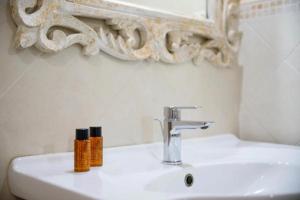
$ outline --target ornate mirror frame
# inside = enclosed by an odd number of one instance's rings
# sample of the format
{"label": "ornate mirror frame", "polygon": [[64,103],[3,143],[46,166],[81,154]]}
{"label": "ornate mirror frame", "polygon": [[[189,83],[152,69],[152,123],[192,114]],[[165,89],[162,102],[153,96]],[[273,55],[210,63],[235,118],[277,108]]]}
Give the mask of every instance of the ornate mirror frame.
{"label": "ornate mirror frame", "polygon": [[124,60],[149,60],[162,61],[168,63],[180,63],[191,60],[196,64],[200,64],[203,59],[217,66],[226,67],[237,65],[237,60],[241,37],[241,33],[238,31],[239,13],[239,0],[215,0],[216,4],[212,20],[205,19],[201,20],[160,12],[155,10],[114,1],[104,0],[11,0],[11,10],[13,18],[18,28],[15,37],[15,43],[17,47],[25,48],[33,46],[44,52],[57,52],[66,48],[74,44],[80,44],[83,48],[84,55],[95,55],[102,51],[114,57]]}

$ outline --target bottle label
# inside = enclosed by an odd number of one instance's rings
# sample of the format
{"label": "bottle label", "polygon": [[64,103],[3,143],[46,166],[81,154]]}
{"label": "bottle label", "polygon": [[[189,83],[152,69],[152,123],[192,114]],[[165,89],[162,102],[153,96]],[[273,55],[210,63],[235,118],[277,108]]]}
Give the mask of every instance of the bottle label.
{"label": "bottle label", "polygon": [[103,162],[103,138],[101,137],[90,137],[91,147],[91,158],[90,162],[91,166],[102,166]]}
{"label": "bottle label", "polygon": [[75,140],[74,143],[74,168],[75,172],[80,172],[89,171],[90,167],[90,154],[91,150],[90,145],[90,141],[88,140]]}

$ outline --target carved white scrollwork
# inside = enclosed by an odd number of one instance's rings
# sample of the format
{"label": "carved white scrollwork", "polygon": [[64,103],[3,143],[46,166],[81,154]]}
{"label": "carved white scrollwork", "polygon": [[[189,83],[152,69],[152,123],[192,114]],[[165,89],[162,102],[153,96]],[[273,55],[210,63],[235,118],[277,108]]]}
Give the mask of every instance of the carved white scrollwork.
{"label": "carved white scrollwork", "polygon": [[241,34],[238,30],[238,24],[239,0],[217,0],[217,3],[214,20],[199,20],[157,12],[152,10],[125,4],[103,0],[11,0],[12,15],[18,27],[15,38],[15,42],[18,47],[25,48],[34,46],[44,52],[57,52],[66,48],[74,44],[80,44],[83,48],[84,55],[94,55],[102,51],[117,58],[125,60],[146,60],[151,59],[168,63],[181,63],[189,60],[193,60],[195,64],[199,64],[204,59],[213,64],[225,67],[231,66],[237,64],[237,55],[239,48],[241,38]]}

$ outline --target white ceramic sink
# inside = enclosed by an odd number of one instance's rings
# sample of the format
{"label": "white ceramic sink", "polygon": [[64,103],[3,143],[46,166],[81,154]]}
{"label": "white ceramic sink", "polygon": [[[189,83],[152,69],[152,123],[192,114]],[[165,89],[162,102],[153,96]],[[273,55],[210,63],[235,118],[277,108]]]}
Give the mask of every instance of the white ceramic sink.
{"label": "white ceramic sink", "polygon": [[[183,166],[168,166],[161,163],[162,143],[112,148],[104,149],[104,166],[99,168],[93,168],[87,173],[73,173],[73,153],[50,154],[17,158],[11,164],[9,171],[9,183],[12,193],[19,197],[30,200],[45,200],[62,199],[66,200],[89,199],[185,199],[213,200],[250,199],[256,200],[269,199],[279,199],[286,200],[291,199],[300,200],[300,147],[240,141],[230,133],[218,136],[184,140],[182,146]],[[193,183],[189,188],[185,182],[185,176],[190,173],[193,177]]]}

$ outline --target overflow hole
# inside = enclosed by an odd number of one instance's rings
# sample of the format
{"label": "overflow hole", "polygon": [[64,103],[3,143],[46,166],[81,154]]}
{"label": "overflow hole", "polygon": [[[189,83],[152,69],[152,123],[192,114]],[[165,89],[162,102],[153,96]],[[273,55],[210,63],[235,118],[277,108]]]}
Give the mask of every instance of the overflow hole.
{"label": "overflow hole", "polygon": [[192,174],[187,174],[185,177],[184,182],[185,180],[185,184],[187,187],[191,187],[193,184],[193,180],[194,182]]}

